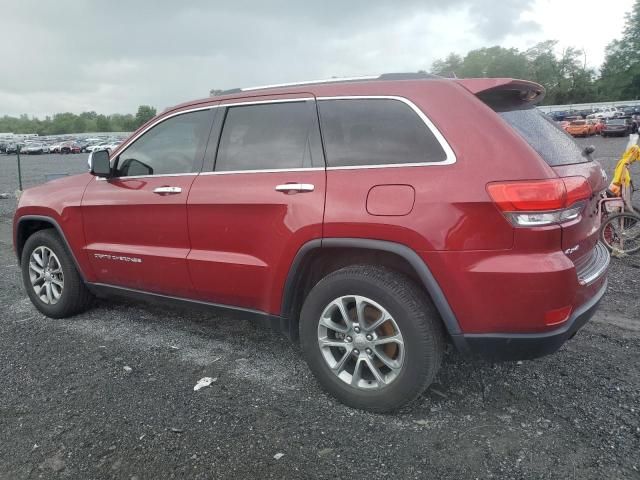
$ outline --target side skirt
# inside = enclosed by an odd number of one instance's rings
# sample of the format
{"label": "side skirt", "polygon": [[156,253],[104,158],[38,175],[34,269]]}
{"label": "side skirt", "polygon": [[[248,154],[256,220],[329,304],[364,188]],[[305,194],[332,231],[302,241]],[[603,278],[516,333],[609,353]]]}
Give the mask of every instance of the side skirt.
{"label": "side skirt", "polygon": [[160,303],[185,308],[211,312],[218,314],[227,314],[250,320],[262,325],[268,326],[275,331],[280,332],[288,332],[288,321],[280,316],[256,310],[204,301],[172,296],[123,287],[99,283],[86,283],[88,289],[95,295],[100,298],[115,297],[140,301],[150,303]]}

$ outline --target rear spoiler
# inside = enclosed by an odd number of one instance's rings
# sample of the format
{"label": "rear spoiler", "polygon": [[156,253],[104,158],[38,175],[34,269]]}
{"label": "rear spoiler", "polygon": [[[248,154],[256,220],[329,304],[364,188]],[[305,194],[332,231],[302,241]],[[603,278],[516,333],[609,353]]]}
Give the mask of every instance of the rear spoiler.
{"label": "rear spoiler", "polygon": [[544,87],[536,83],[530,81],[507,78],[467,78],[453,80],[475,95],[486,104],[494,110],[499,112],[506,111],[526,109],[531,108],[543,100],[545,93]]}

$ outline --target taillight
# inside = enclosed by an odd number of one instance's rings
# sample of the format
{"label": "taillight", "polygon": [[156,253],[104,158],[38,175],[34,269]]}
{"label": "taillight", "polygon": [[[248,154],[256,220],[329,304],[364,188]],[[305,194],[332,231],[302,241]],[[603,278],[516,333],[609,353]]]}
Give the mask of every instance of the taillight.
{"label": "taillight", "polygon": [[504,182],[496,182],[487,184],[487,190],[492,199],[510,222],[515,226],[526,227],[541,226],[566,222],[578,218],[592,193],[586,178],[582,177],[566,177],[562,178],[543,180]]}

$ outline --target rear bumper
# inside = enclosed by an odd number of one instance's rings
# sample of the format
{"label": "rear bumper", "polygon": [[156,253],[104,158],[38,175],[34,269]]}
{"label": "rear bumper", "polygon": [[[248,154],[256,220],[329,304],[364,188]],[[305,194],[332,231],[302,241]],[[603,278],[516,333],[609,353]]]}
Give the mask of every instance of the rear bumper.
{"label": "rear bumper", "polygon": [[522,360],[535,358],[547,355],[555,352],[581,328],[588,322],[598,308],[599,303],[606,291],[607,285],[606,280],[601,288],[588,300],[578,308],[574,312],[568,321],[561,327],[552,331],[541,333],[511,334],[466,334],[452,335],[453,342],[461,352],[491,360],[497,361]]}

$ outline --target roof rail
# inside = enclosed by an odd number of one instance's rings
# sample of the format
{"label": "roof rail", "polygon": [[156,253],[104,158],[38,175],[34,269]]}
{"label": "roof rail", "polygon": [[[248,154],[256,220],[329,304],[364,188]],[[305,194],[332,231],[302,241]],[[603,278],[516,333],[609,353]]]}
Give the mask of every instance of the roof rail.
{"label": "roof rail", "polygon": [[442,77],[424,72],[418,72],[416,73],[386,73],[378,75],[366,76],[344,77],[337,77],[325,79],[276,84],[241,88],[235,88],[222,91],[216,94],[211,93],[211,96],[215,96],[232,94],[250,91],[286,87],[334,83],[340,83],[364,81],[387,80],[408,80],[431,79],[437,79]]}

